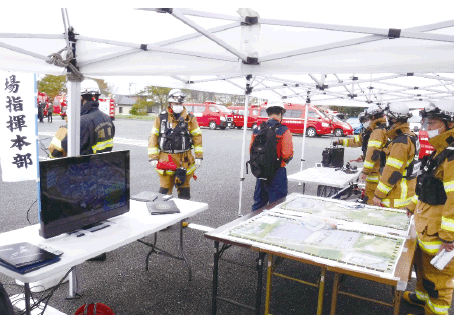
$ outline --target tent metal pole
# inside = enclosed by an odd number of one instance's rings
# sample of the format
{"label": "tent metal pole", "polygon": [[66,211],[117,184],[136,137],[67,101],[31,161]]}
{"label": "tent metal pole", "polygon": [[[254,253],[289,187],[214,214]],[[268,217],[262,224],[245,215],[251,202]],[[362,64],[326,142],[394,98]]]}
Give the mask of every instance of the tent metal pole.
{"label": "tent metal pole", "polygon": [[300,173],[303,169],[304,157],[304,152],[306,136],[307,123],[308,113],[308,108],[310,104],[310,97],[309,99],[310,89],[307,93],[307,96],[305,110],[304,126],[303,135],[303,140],[301,158],[300,169]]}
{"label": "tent metal pole", "polygon": [[251,83],[252,76],[248,75],[247,78],[245,97],[245,101],[244,122],[243,130],[242,153],[241,157],[240,176],[240,181],[239,204],[238,214],[239,218],[242,214],[241,215],[242,209],[242,199],[243,183],[245,178],[244,169],[245,164],[246,144],[247,123],[248,119],[249,103],[249,96],[250,92],[249,88]]}
{"label": "tent metal pole", "polygon": [[174,9],[171,14],[173,16],[195,30],[202,34],[206,37],[219,45],[242,60],[242,61],[247,62],[247,56],[233,47],[228,44],[208,31],[202,27],[198,25],[186,17],[178,10]]}
{"label": "tent metal pole", "polygon": [[68,104],[67,108],[68,128],[68,156],[80,156],[80,108],[81,104],[80,97],[81,86],[80,82],[72,81],[68,81]]}

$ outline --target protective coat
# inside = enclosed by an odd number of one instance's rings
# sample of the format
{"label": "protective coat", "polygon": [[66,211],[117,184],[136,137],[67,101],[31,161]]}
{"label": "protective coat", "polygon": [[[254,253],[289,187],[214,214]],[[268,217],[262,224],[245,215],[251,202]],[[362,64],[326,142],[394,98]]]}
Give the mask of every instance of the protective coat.
{"label": "protective coat", "polygon": [[[115,127],[110,117],[99,110],[99,105],[98,101],[89,101],[83,105],[81,109],[80,128],[80,155],[92,154],[112,151],[113,145],[113,138],[115,134]],[[67,125],[60,127],[49,146],[50,156],[55,158],[67,156]]]}
{"label": "protective coat", "polygon": [[365,201],[367,204],[371,204],[374,196],[375,190],[378,184],[379,177],[380,161],[380,156],[382,148],[384,147],[387,141],[386,130],[384,127],[386,126],[386,119],[382,117],[372,121],[371,120],[370,127],[372,131],[369,138],[367,150],[365,155],[363,168],[362,172],[367,175],[366,179],[365,194]]}
{"label": "protective coat", "polygon": [[410,180],[404,179],[407,174],[406,169],[414,159],[416,150],[415,146],[408,136],[402,137],[397,137],[402,134],[416,136],[409,130],[409,124],[398,122],[393,125],[391,129],[387,132],[387,136],[392,142],[382,150],[386,156],[386,163],[381,173],[378,185],[375,191],[375,196],[382,200],[382,204],[387,207],[396,208],[406,208],[410,202],[415,193],[416,182],[416,178]]}
{"label": "protective coat", "polygon": [[[417,275],[416,294],[419,299],[426,301],[426,314],[447,314],[449,308],[451,304],[454,285],[454,263],[453,259],[442,272],[430,265],[430,261],[438,251],[443,241],[448,242],[454,242],[454,155],[444,160],[436,169],[434,175],[436,178],[442,181],[447,197],[445,205],[430,205],[421,201],[415,195],[408,207],[409,211],[414,212],[414,217],[420,254],[415,255],[415,264],[417,267]],[[436,149],[436,156],[439,154],[454,141],[454,131],[452,129],[429,140],[430,144]]]}
{"label": "protective coat", "polygon": [[[186,181],[179,188],[189,188],[189,180],[194,176],[195,166],[195,158],[204,159],[203,158],[202,135],[196,117],[191,114],[189,114],[185,108],[181,114],[181,116],[188,125],[188,130],[192,138],[195,157],[190,150],[180,153],[173,153],[164,152],[160,150],[158,141],[161,122],[158,115],[155,120],[149,139],[148,150],[148,154],[149,160],[157,160],[160,162],[168,162],[169,158],[168,159],[169,154],[172,156],[173,160],[177,167],[182,167],[186,169]],[[156,169],[160,177],[160,186],[164,188],[168,189],[168,194],[171,194],[175,181],[175,171],[169,171]],[[178,121],[170,109],[167,113],[167,118],[171,128],[176,128]]]}

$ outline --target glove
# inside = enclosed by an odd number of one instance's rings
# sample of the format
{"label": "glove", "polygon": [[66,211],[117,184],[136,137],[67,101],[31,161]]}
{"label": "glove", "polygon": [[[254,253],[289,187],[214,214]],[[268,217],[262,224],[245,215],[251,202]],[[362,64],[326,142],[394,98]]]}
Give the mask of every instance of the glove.
{"label": "glove", "polygon": [[196,160],[195,158],[195,164],[196,168],[200,167],[202,162],[202,159],[197,158]]}
{"label": "glove", "polygon": [[156,168],[158,163],[158,160],[151,160],[150,163],[153,168]]}

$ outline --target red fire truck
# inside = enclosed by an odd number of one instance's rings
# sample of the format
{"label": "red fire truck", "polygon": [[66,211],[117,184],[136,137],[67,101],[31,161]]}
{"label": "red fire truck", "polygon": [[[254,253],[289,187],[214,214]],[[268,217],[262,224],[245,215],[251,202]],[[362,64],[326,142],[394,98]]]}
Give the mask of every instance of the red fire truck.
{"label": "red fire truck", "polygon": [[[113,121],[115,118],[115,102],[113,98],[101,98],[101,97],[98,99],[99,103],[99,110],[106,114],[110,116]],[[60,109],[61,106],[60,116],[64,119],[66,115],[67,107],[67,103],[66,94],[63,94],[56,97],[55,96],[54,103],[54,111],[56,110],[55,109],[57,103]]]}
{"label": "red fire truck", "polygon": [[[229,106],[228,109],[233,111],[233,122],[232,127],[236,127],[240,129],[244,127],[244,106]],[[259,115],[260,111],[260,106],[252,106],[248,108],[249,114],[247,124],[248,128],[252,128],[253,129],[257,127],[257,119]]]}

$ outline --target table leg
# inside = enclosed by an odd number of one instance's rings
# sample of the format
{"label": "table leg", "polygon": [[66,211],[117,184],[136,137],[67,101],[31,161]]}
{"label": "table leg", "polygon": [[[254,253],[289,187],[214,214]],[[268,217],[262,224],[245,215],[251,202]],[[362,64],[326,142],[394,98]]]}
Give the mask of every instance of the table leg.
{"label": "table leg", "polygon": [[266,292],[265,311],[265,315],[268,315],[269,313],[270,298],[271,292],[271,281],[273,270],[273,259],[274,255],[270,254],[268,257],[268,261],[267,278]]}
{"label": "table leg", "polygon": [[394,310],[393,315],[398,315],[400,310],[401,296],[402,298],[403,292],[404,291],[395,290],[395,294],[393,302],[394,306]]}
{"label": "table leg", "polygon": [[212,315],[216,315],[217,311],[217,299],[218,279],[218,265],[220,256],[219,249],[219,242],[215,240],[214,245],[215,249],[214,256],[213,277],[212,299],[212,309],[211,313]]}
{"label": "table leg", "polygon": [[67,299],[75,299],[79,297],[79,283],[78,279],[79,275],[79,270],[78,266],[74,266],[69,276],[69,286],[68,290],[69,290]]}
{"label": "table leg", "polygon": [[317,315],[322,315],[323,303],[324,290],[326,273],[326,268],[322,267],[321,270],[320,278],[319,283],[319,293],[318,298]]}
{"label": "table leg", "polygon": [[333,282],[332,299],[330,315],[335,315],[336,310],[338,293],[339,287],[339,274],[337,273],[335,273],[334,284]]}
{"label": "table leg", "polygon": [[24,289],[25,301],[26,315],[30,315],[31,314],[31,310],[30,301],[31,295],[29,283],[24,283]]}
{"label": "table leg", "polygon": [[191,281],[192,277],[192,272],[191,267],[184,253],[183,246],[183,229],[182,224],[183,226],[183,220],[181,220],[180,225],[180,252],[183,259],[188,269],[189,276],[189,280],[187,281]]}
{"label": "table leg", "polygon": [[261,313],[261,297],[262,281],[264,264],[264,260],[266,253],[260,252],[259,253],[259,257],[257,261],[257,274],[258,278],[257,283],[256,296],[255,315],[260,315]]}

